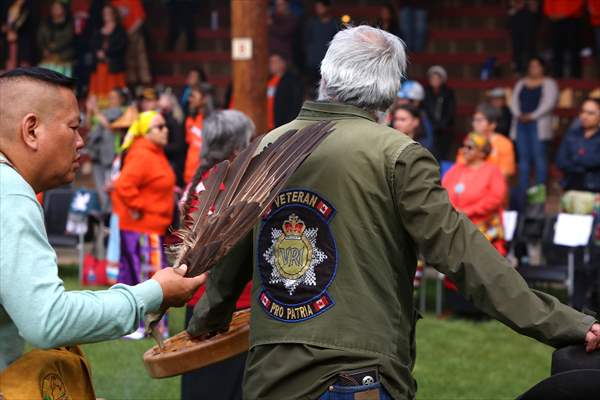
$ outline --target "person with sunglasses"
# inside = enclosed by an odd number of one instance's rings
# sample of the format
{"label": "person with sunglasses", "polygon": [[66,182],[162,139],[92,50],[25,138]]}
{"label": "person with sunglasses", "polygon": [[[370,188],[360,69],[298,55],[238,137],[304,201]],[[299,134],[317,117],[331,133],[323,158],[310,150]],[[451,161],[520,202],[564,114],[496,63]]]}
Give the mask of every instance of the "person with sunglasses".
{"label": "person with sunglasses", "polygon": [[442,186],[446,188],[450,201],[455,208],[465,214],[479,229],[499,252],[504,255],[506,251],[504,247],[504,239],[501,215],[504,201],[507,191],[506,180],[498,166],[488,160],[493,148],[488,136],[474,132],[465,137],[462,148],[462,162],[456,162],[444,176]]}
{"label": "person with sunglasses", "polygon": [[[164,148],[168,140],[168,131],[164,117],[156,111],[147,111],[141,113],[129,129],[121,147],[127,151],[121,172],[114,184],[112,195],[113,208],[119,219],[121,243],[121,252],[118,279],[118,283],[135,284],[147,280],[156,272],[167,265],[163,249],[163,238],[172,220],[174,204],[175,175],[164,152]],[[143,325],[141,320],[139,329],[126,337],[132,339],[140,339],[144,337]],[[168,336],[166,322],[161,325],[163,335]]]}

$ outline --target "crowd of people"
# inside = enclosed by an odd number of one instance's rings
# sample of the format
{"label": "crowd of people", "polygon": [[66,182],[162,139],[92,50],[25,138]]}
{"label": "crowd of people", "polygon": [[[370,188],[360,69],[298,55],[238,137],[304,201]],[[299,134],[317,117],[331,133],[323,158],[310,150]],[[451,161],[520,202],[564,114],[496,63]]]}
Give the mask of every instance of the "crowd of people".
{"label": "crowd of people", "polygon": [[[153,86],[143,34],[145,11],[141,0],[93,1],[86,10],[87,19],[79,18],[82,2],[51,1],[47,18],[33,35],[28,1],[16,0],[6,8],[6,68],[33,62],[30,39],[35,36],[40,53],[39,65],[67,75],[76,75],[85,101],[85,126],[89,131],[86,150],[91,160],[94,183],[111,232],[107,255],[109,275],[123,282],[145,279],[165,262],[154,254],[171,224],[176,223],[178,211],[171,193],[181,197],[193,180],[197,186],[197,171],[203,160],[206,121],[221,109],[235,108],[235,100],[230,93],[222,102],[201,66],[190,69],[180,96],[172,89],[161,85]],[[549,75],[563,76],[566,69],[573,77],[579,74],[579,53],[572,51],[579,33],[563,26],[578,25],[586,10],[593,23],[597,7],[594,1],[515,1],[509,2],[509,20],[513,38],[514,67],[521,76],[512,89],[498,88],[488,91],[472,115],[472,130],[456,133],[457,107],[459,102],[443,65],[432,65],[423,81],[404,80],[391,107],[377,114],[379,121],[408,135],[430,151],[448,172],[444,181],[454,205],[472,218],[503,253],[501,217],[504,208],[526,212],[530,203],[545,203],[552,155],[556,153],[556,164],[564,176],[563,189],[599,193],[598,166],[589,160],[575,168],[572,160],[579,154],[594,154],[595,132],[590,131],[578,142],[578,154],[573,153],[574,133],[593,117],[595,99],[585,100],[581,113],[564,137],[559,152],[551,148],[555,133],[553,114],[558,104],[559,84]],[[318,98],[321,62],[333,37],[343,26],[333,14],[331,0],[313,1],[313,16],[307,17],[300,1],[275,0],[269,13],[269,80],[266,87],[267,129],[271,130],[289,122],[297,116],[304,100]],[[409,52],[425,51],[429,2],[408,2],[382,4],[376,26],[403,39]],[[552,30],[569,32],[556,40],[551,64],[536,55],[536,30],[542,13],[549,18]],[[170,15],[182,18],[181,30],[169,30],[169,46],[173,45],[181,31],[190,34],[184,15],[194,12],[191,2],[169,2]],[[160,195],[155,198],[140,195],[139,188],[146,187],[146,181],[151,181]],[[173,172],[173,179],[159,172],[165,161]],[[599,200],[590,194],[593,205],[589,212],[596,215]],[[135,174],[142,164],[147,177]],[[153,141],[154,134],[165,134]],[[132,336],[141,337],[141,330]]]}
{"label": "crowd of people", "polygon": [[[265,97],[268,131],[315,116],[326,119],[338,114],[342,122],[334,129],[356,131],[352,143],[338,134],[338,146],[321,155],[322,162],[332,162],[332,153],[343,166],[336,170],[344,179],[336,180],[322,171],[320,183],[313,183],[309,169],[298,175],[341,205],[350,200],[358,211],[365,209],[363,187],[351,187],[352,177],[372,175],[373,190],[380,202],[381,213],[349,213],[341,208],[335,234],[353,236],[351,228],[357,218],[367,227],[375,217],[384,229],[387,256],[368,255],[393,271],[398,258],[412,262],[433,241],[433,248],[423,255],[455,280],[446,282],[449,289],[465,288],[488,312],[510,321],[521,318],[518,308],[502,309],[494,296],[481,297],[466,284],[471,282],[511,298],[510,290],[535,303],[538,296],[553,304],[554,300],[529,291],[507,266],[453,210],[464,214],[501,255],[507,255],[502,214],[509,207],[525,213],[532,203],[546,200],[550,158],[549,146],[555,134],[552,120],[559,93],[557,82],[548,73],[545,60],[535,55],[532,43],[515,52],[515,66],[522,75],[509,93],[502,87],[489,91],[473,112],[471,129],[456,136],[457,98],[444,66],[431,65],[424,81],[404,80],[406,61],[401,36],[411,52],[424,51],[428,7],[421,2],[406,2],[401,9],[383,5],[377,30],[366,26],[342,30],[338,21],[332,17],[330,0],[314,1],[314,16],[301,23],[297,1],[275,0],[269,20],[269,76]],[[48,20],[40,26],[36,37],[43,54],[38,63],[46,69],[5,76],[3,85],[15,93],[25,80],[40,93],[48,82],[59,92],[71,84],[57,75],[47,75],[46,68],[83,81],[84,127],[88,133],[85,147],[108,231],[107,268],[127,297],[134,287],[156,292],[155,281],[178,281],[162,271],[169,265],[162,247],[171,229],[185,222],[180,215],[205,188],[203,184],[218,162],[234,158],[257,133],[251,119],[235,109],[234,97],[221,102],[202,67],[190,69],[182,93],[161,85],[153,86],[142,30],[145,13],[141,0],[93,1],[85,27],[78,27],[72,10],[59,0],[51,3]],[[562,211],[600,216],[600,99],[591,97],[582,102],[580,113],[560,142],[555,160],[563,175]],[[7,70],[27,62],[27,0],[15,0],[7,9]],[[178,305],[195,293],[185,313],[192,333],[204,334],[200,312],[210,313],[204,290],[194,291],[204,278],[187,283],[186,296],[173,296]],[[145,337],[141,317],[147,310],[140,304],[111,331],[93,338],[99,340],[123,335],[130,340]],[[223,386],[216,369],[187,374],[182,381],[184,398],[198,398],[198,379]],[[479,248],[486,258],[485,275],[501,269],[511,288],[493,288],[483,275],[473,274]],[[352,240],[337,245],[355,279],[363,278],[358,253]],[[412,304],[410,289],[399,296],[390,273],[370,283],[385,282],[384,290],[403,307]],[[570,14],[546,1],[542,8],[559,30],[572,23]],[[386,316],[370,312],[372,335],[381,335],[376,354],[386,354],[384,329],[374,329],[390,323]],[[530,18],[522,13],[539,13],[538,2],[511,2],[511,18]],[[570,52],[571,42],[555,49],[552,69],[556,76],[564,74],[562,54]],[[262,280],[251,284],[230,286],[244,288],[235,308],[248,308],[251,293]],[[20,149],[8,148],[21,167],[35,146],[27,142]],[[414,382],[407,371],[405,376],[391,376],[397,387],[414,394]],[[408,306],[401,335],[414,336],[415,317]],[[258,383],[272,380],[256,369],[257,354],[250,354],[251,375]],[[337,307],[350,315],[356,305],[342,298],[339,287],[331,292],[337,295]],[[240,382],[245,355],[232,361],[227,370]],[[369,80],[370,91],[339,71],[345,67]],[[572,310],[552,314],[558,322],[562,317],[572,327],[581,316]],[[407,369],[386,356],[378,360],[392,372]],[[366,169],[341,156],[346,152],[369,162]],[[568,72],[577,77],[576,55],[570,54]],[[357,65],[351,57],[352,50],[373,64]],[[425,192],[436,197],[431,210],[424,210]],[[382,49],[397,55],[399,60],[380,61]],[[547,305],[531,306],[539,316],[552,312]],[[335,271],[337,261],[322,258],[323,267]],[[290,333],[304,342],[310,333],[301,329]],[[13,175],[22,192],[30,198],[31,189]],[[413,344],[407,344],[406,366],[413,362]],[[170,335],[166,318],[159,324],[160,335]],[[161,302],[155,292],[147,309],[157,309]],[[382,157],[393,163],[389,171],[380,171]],[[579,328],[565,342],[590,332]],[[445,245],[457,239],[467,251]],[[443,190],[439,190],[437,161],[441,166]],[[390,186],[398,199],[400,206],[389,201]],[[280,345],[262,344],[276,353],[283,351]],[[402,223],[394,226],[397,208],[401,208]],[[436,223],[447,225],[445,233],[434,232]],[[419,217],[425,213],[432,223],[424,227]],[[36,170],[41,172],[50,161],[40,160]],[[315,351],[314,343],[307,340],[304,351]],[[336,51],[327,51],[334,36],[337,41]],[[404,251],[413,244],[413,237],[422,248]],[[408,149],[402,161],[396,148]],[[390,79],[381,82],[377,67]],[[273,389],[254,385],[256,393]],[[317,385],[299,389],[316,393]],[[240,396],[241,385],[230,386]],[[439,238],[449,232],[457,233],[451,238]],[[168,33],[170,41],[179,34],[175,31]],[[316,239],[312,246],[329,245]],[[46,254],[49,246],[37,243]],[[36,190],[54,185],[30,186]],[[330,296],[323,287],[322,300]],[[90,340],[84,333],[75,339]],[[402,283],[411,289],[412,279]],[[452,257],[463,260],[451,265]],[[272,267],[259,260],[263,269]],[[57,183],[69,183],[70,176]],[[332,341],[326,332],[322,340]],[[265,290],[274,290],[270,281]],[[298,205],[298,212],[309,212]],[[370,298],[379,298],[374,290]]]}

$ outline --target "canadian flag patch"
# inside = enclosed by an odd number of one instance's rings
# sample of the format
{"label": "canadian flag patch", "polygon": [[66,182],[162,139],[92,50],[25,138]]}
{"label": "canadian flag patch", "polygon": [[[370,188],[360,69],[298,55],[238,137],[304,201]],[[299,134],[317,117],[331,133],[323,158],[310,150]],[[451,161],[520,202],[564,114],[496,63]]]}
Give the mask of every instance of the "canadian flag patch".
{"label": "canadian flag patch", "polygon": [[329,301],[327,297],[325,296],[323,296],[317,300],[313,303],[313,308],[316,310],[314,311],[319,311],[325,308],[329,305]]}
{"label": "canadian flag patch", "polygon": [[319,201],[319,202],[316,207],[319,212],[326,218],[331,214],[332,210],[333,209],[322,201]]}
{"label": "canadian flag patch", "polygon": [[269,307],[271,302],[268,298],[264,292],[263,292],[260,297],[260,300],[264,307],[267,308]]}

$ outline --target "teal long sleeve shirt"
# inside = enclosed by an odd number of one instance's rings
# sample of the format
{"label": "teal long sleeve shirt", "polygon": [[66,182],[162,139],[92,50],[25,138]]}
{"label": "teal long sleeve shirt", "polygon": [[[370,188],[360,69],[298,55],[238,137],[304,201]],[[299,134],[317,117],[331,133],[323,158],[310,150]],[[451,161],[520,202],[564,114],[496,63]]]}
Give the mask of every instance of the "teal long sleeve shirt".
{"label": "teal long sleeve shirt", "polygon": [[105,291],[65,291],[62,280],[58,276],[56,254],[48,241],[44,225],[43,212],[30,185],[9,165],[0,163],[0,371],[22,354],[25,341],[38,348],[47,348],[115,339],[136,329],[140,320],[145,313],[157,310],[162,302],[162,290],[158,282],[152,279],[135,286],[118,284]]}

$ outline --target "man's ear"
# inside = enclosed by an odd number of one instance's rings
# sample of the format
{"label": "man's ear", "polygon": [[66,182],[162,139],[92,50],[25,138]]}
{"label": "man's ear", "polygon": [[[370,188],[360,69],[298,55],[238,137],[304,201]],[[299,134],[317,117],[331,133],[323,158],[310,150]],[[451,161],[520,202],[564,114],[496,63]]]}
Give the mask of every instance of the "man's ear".
{"label": "man's ear", "polygon": [[35,151],[37,151],[39,144],[39,133],[40,121],[38,116],[34,113],[27,113],[21,121],[20,132],[21,137],[26,146],[30,148]]}

